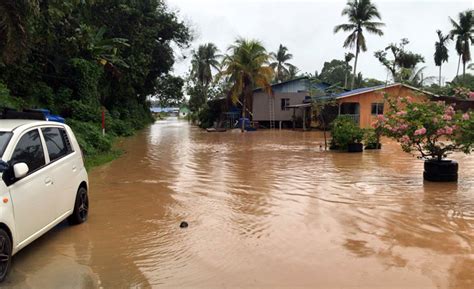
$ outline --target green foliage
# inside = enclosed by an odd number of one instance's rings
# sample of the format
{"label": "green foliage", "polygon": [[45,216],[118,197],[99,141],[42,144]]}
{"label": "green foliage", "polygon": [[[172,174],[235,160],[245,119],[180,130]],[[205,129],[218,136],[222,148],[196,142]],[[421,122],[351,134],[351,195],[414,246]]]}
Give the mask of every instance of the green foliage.
{"label": "green foliage", "polygon": [[110,151],[112,147],[112,136],[107,133],[104,137],[102,134],[102,130],[100,124],[93,123],[74,120],[68,120],[68,124],[74,131],[79,144],[85,155],[92,155],[104,152]]}
{"label": "green foliage", "polygon": [[331,133],[332,137],[332,144],[341,149],[347,149],[349,144],[358,143],[362,141],[364,135],[364,131],[349,117],[341,115],[335,119],[332,123]]}
{"label": "green foliage", "polygon": [[345,62],[345,61],[334,59],[329,62],[325,62],[320,74],[318,76],[321,81],[329,83],[333,85],[338,85],[342,87],[346,84],[346,77],[351,74],[352,67]]}
{"label": "green foliage", "polygon": [[0,107],[5,107],[10,108],[17,109],[22,106],[23,103],[21,99],[14,97],[10,96],[10,92],[4,83],[0,82]]}
{"label": "green foliage", "polygon": [[[7,0],[0,3],[0,104],[20,109],[39,107],[46,108],[65,117],[67,122],[77,131],[79,141],[87,156],[103,153],[110,150],[113,136],[126,136],[152,122],[147,96],[166,90],[168,101],[181,101],[183,96],[180,90],[183,84],[181,79],[168,76],[174,63],[173,48],[185,48],[191,39],[190,31],[166,5],[163,0],[136,1],[112,0],[108,1],[85,0],[21,1]],[[101,133],[101,112],[105,107],[107,136],[103,137]]]}
{"label": "green foliage", "polygon": [[374,144],[378,144],[380,140],[380,134],[377,132],[380,131],[372,128],[362,130],[364,131],[364,139],[363,137],[364,145],[367,146],[373,146]]}

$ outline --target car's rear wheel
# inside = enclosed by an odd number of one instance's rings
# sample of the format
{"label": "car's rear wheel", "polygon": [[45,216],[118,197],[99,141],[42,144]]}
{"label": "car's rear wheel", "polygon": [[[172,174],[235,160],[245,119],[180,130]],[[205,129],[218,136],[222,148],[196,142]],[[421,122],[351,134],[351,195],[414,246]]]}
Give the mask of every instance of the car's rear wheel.
{"label": "car's rear wheel", "polygon": [[8,234],[4,229],[0,229],[0,282],[2,282],[6,277],[10,268],[12,253],[12,243],[10,238]]}
{"label": "car's rear wheel", "polygon": [[89,209],[89,201],[88,196],[87,189],[83,187],[80,187],[77,193],[74,208],[73,214],[68,218],[69,223],[75,225],[83,223],[87,220]]}

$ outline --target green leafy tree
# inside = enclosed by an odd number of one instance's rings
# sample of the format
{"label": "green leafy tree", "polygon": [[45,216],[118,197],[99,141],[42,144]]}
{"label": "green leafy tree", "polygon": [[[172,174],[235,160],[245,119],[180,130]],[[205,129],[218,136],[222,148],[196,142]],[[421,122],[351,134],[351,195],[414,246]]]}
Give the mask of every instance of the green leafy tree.
{"label": "green leafy tree", "polygon": [[[276,82],[281,82],[286,80],[290,78],[290,69],[295,66],[287,62],[292,59],[293,55],[288,52],[288,48],[280,44],[277,53],[271,52],[270,55],[274,61],[269,64],[274,69],[275,79]],[[293,70],[294,72],[294,67]]]}
{"label": "green leafy tree", "polygon": [[318,77],[321,81],[334,85],[342,86],[345,83],[347,75],[351,73],[351,66],[348,65],[346,61],[338,60],[339,59],[334,59],[329,62],[325,62],[321,71]]}
{"label": "green leafy tree", "polygon": [[351,66],[350,68],[349,62],[355,57],[354,54],[350,53],[345,53],[345,57],[344,59],[346,66],[346,70],[349,70],[349,72],[346,71],[345,75],[344,84],[344,88],[348,88],[347,87],[348,74],[350,74]]}
{"label": "green leafy tree", "polygon": [[27,53],[28,49],[28,40],[29,36],[28,25],[28,20],[32,15],[36,14],[39,8],[38,0],[2,0],[0,4],[0,48],[2,59],[5,63],[11,63]]}
{"label": "green leafy tree", "polygon": [[[258,87],[263,88],[267,93],[272,94],[270,83],[273,76],[273,70],[269,65],[270,56],[259,40],[247,40],[239,37],[229,48],[228,53],[223,59],[224,69],[221,74],[228,77],[232,86],[229,94],[231,99],[234,104],[242,102],[242,118],[246,118],[246,110],[252,111],[253,90]],[[244,122],[242,122],[242,131],[244,131]]]}
{"label": "green leafy tree", "polygon": [[435,43],[435,48],[434,59],[436,66],[439,66],[439,85],[441,88],[441,76],[442,64],[443,62],[447,62],[449,57],[448,48],[445,46],[449,43],[450,37],[450,35],[443,35],[441,31],[437,30],[436,32],[438,37],[438,41],[436,42]]}
{"label": "green leafy tree", "polygon": [[342,12],[342,15],[348,17],[348,23],[335,26],[334,33],[341,31],[350,32],[343,45],[346,48],[355,48],[355,54],[354,69],[351,82],[351,89],[354,88],[355,79],[357,68],[357,64],[359,53],[367,51],[366,41],[364,34],[364,28],[367,32],[382,36],[384,32],[380,29],[385,23],[372,21],[373,18],[382,19],[375,5],[369,0],[349,0]]}
{"label": "green leafy tree", "polygon": [[[417,65],[424,62],[423,56],[407,50],[405,47],[409,43],[408,39],[404,38],[397,44],[392,43],[383,50],[376,51],[374,55],[379,61],[383,65],[389,70],[394,81],[397,82],[411,83],[413,85],[420,82],[421,73],[423,69],[417,69]],[[388,52],[391,52],[391,58],[388,58]]]}
{"label": "green leafy tree", "polygon": [[465,71],[466,65],[471,59],[470,46],[474,41],[473,32],[474,34],[474,25],[473,10],[468,11],[459,13],[459,22],[457,22],[450,17],[450,21],[453,27],[453,28],[450,32],[451,37],[456,39],[455,44],[456,50],[459,55],[458,68],[456,76],[458,76],[459,72],[459,64],[462,59],[463,67],[463,76],[465,75]]}

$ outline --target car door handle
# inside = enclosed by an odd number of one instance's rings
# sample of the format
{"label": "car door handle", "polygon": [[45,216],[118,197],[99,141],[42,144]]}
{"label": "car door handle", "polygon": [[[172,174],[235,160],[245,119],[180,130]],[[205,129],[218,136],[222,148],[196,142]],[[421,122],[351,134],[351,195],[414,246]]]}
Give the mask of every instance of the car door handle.
{"label": "car door handle", "polygon": [[75,164],[74,166],[73,164],[72,171],[75,172],[77,168]]}
{"label": "car door handle", "polygon": [[44,182],[46,183],[44,184],[48,186],[53,184],[53,182],[51,178],[46,178]]}

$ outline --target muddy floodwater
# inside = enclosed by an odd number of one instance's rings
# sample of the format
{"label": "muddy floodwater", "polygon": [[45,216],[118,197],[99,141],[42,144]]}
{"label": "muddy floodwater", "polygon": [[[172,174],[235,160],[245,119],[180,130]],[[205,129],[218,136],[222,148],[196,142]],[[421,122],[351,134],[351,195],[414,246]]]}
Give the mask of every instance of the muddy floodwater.
{"label": "muddy floodwater", "polygon": [[[446,184],[422,182],[423,162],[402,151],[396,143],[384,140],[383,150],[352,154],[321,151],[323,141],[321,132],[261,131],[242,134],[238,132],[208,133],[181,121],[171,119],[158,122],[119,144],[126,152],[122,157],[90,172],[91,217],[86,224],[74,227],[62,224],[14,256],[12,271],[3,288],[418,288],[474,288],[474,156],[452,155],[460,164],[459,182]],[[180,221],[188,221],[189,227],[181,230]]]}

